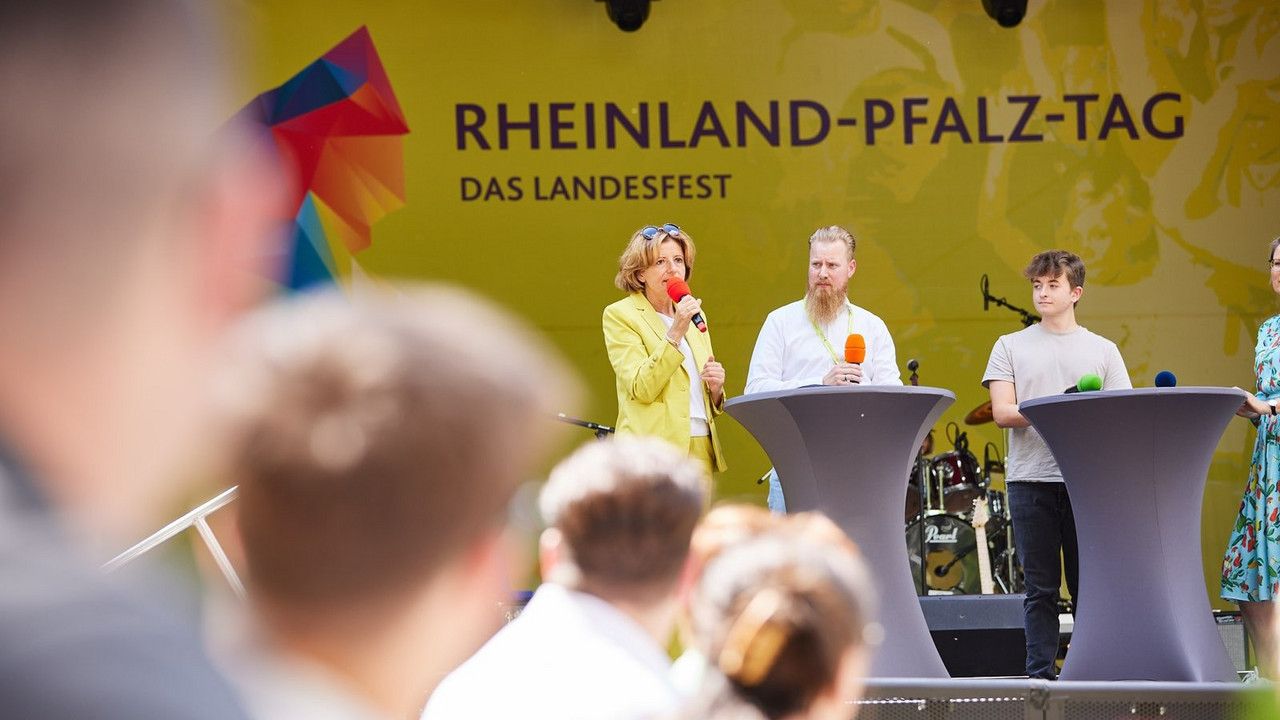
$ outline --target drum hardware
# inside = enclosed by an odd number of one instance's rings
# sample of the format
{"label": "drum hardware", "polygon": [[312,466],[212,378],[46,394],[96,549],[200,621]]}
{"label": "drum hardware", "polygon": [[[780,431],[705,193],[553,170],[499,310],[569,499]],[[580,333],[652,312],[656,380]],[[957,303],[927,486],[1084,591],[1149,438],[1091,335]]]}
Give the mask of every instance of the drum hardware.
{"label": "drum hardware", "polygon": [[[934,512],[918,515],[907,523],[905,532],[912,575],[918,594],[969,594],[981,592],[1018,593],[1023,587],[1014,547],[1012,526],[1007,514],[1005,494],[996,490],[985,490],[987,519],[980,531],[977,526],[978,516],[975,508],[974,524],[963,516]],[[989,572],[992,583],[989,591],[983,583],[985,574]],[[980,532],[986,535],[985,548],[979,536]]]}
{"label": "drum hardware", "polygon": [[982,476],[977,458],[968,449],[967,435],[953,432],[959,428],[952,422],[948,427],[948,438],[952,442],[954,450],[931,458],[925,457],[923,450],[917,455],[909,477],[904,512],[904,520],[908,521],[921,514],[944,513],[958,515],[968,514],[974,500],[980,496],[987,484],[987,479]]}
{"label": "drum hardware", "polygon": [[1000,588],[1002,593],[1009,594],[1022,593],[1024,590],[1012,543],[1007,548],[996,555],[995,562],[995,570],[993,579]]}
{"label": "drum hardware", "polygon": [[921,456],[918,454],[910,474],[906,491],[906,501],[904,511],[904,521],[909,522],[921,512],[921,494],[920,489],[923,484],[921,480],[924,473],[928,472],[928,465],[921,462]]}
{"label": "drum hardware", "polygon": [[932,461],[932,468],[938,493],[936,502],[949,513],[959,515],[968,513],[973,502],[981,493],[986,484],[979,471],[978,462],[974,456],[966,452],[951,452],[936,456]]}
{"label": "drum hardware", "polygon": [[989,539],[989,550],[993,559],[992,570],[993,579],[1004,593],[1023,593],[1024,587],[1017,559],[1012,522],[1008,514],[1005,493],[995,490],[987,490],[987,500],[989,520],[985,526]]}
{"label": "drum hardware", "polygon": [[954,422],[947,425],[947,435],[955,450],[934,457],[931,462],[935,481],[931,487],[936,489],[935,504],[950,514],[962,515],[970,511],[973,501],[980,496],[986,485],[986,480],[982,476],[977,458],[969,451],[967,435]]}
{"label": "drum hardware", "polygon": [[935,492],[933,471],[929,457],[933,450],[934,442],[932,428],[925,435],[913,462],[908,479],[904,517],[904,522],[909,522],[923,511],[932,512],[941,507],[941,502],[935,505],[933,496],[924,501],[928,508],[922,508],[922,489],[931,495]]}
{"label": "drum hardware", "polygon": [[988,480],[988,485],[991,473],[1005,474],[1005,465],[1001,458],[1001,454],[999,448],[993,443],[987,442],[984,448],[983,474]]}
{"label": "drum hardware", "polygon": [[[1022,585],[1004,493],[989,488],[992,473],[1004,473],[1005,463],[1000,461],[1000,448],[992,443],[985,444],[982,463],[969,451],[967,436],[956,423],[949,423],[946,434],[954,450],[931,458],[922,451],[917,453],[908,482],[905,511],[906,537],[913,578],[918,594],[967,594],[981,592],[1019,593]],[[987,514],[982,530],[987,542],[980,542],[972,514],[979,499],[985,499]],[[992,585],[984,584],[988,576]]]}
{"label": "drum hardware", "polygon": [[989,400],[976,407],[967,414],[963,421],[967,425],[979,425],[994,421],[992,404]]}

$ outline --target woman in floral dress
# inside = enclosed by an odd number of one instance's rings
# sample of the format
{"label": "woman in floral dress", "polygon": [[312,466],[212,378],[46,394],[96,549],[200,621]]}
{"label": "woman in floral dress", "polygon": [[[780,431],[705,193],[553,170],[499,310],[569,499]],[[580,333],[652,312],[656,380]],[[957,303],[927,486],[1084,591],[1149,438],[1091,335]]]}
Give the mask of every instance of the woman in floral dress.
{"label": "woman in floral dress", "polygon": [[[1256,395],[1249,395],[1237,414],[1252,420],[1259,428],[1244,496],[1223,563],[1221,597],[1238,604],[1258,657],[1258,668],[1268,678],[1276,675],[1277,646],[1274,619],[1276,602],[1280,595],[1280,491],[1276,488],[1280,477],[1280,417],[1276,412],[1280,396],[1280,314],[1265,321],[1259,330],[1255,357]],[[1270,243],[1269,260],[1271,289],[1280,296],[1280,237]]]}

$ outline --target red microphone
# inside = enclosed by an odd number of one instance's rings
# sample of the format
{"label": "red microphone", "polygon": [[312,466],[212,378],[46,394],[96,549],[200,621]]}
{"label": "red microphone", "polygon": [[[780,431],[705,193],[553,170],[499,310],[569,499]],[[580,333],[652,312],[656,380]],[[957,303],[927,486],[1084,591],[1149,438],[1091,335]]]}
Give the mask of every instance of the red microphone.
{"label": "red microphone", "polygon": [[[681,299],[692,294],[688,285],[685,281],[678,278],[673,277],[666,280],[666,287],[668,295],[674,303],[679,303]],[[701,332],[706,333],[707,329],[705,321],[699,312],[692,317],[693,324],[696,325]]]}
{"label": "red microphone", "polygon": [[851,334],[846,338],[845,349],[845,362],[853,364],[860,364],[865,360],[866,352],[865,340],[861,334]]}

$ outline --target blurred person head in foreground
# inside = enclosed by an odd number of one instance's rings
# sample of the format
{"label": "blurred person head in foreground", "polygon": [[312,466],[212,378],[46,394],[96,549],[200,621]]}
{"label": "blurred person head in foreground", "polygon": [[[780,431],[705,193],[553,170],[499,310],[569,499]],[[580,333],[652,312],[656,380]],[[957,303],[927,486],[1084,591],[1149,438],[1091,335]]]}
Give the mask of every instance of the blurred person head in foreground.
{"label": "blurred person head in foreground", "polygon": [[846,720],[856,713],[850,703],[861,696],[872,647],[878,640],[880,629],[872,620],[876,609],[869,573],[850,542],[824,516],[815,516],[816,523],[783,521],[776,527],[728,547],[708,563],[694,595],[692,613],[709,669],[700,692],[678,717],[747,720],[792,718]]}
{"label": "blurred person head in foreground", "polygon": [[682,698],[668,675],[671,662],[664,649],[674,628],[681,578],[686,577],[691,535],[704,509],[710,481],[706,468],[666,441],[651,437],[624,436],[583,446],[553,470],[539,500],[546,528],[539,544],[544,581],[521,614],[440,685],[422,716],[428,720],[481,717],[563,718],[574,717],[646,718],[676,709]]}
{"label": "blurred person head in foreground", "polygon": [[182,0],[51,0],[35,3],[3,2],[0,12],[0,190],[0,426],[12,454],[25,466],[48,501],[94,536],[135,537],[175,500],[171,469],[192,437],[203,366],[226,324],[262,295],[278,241],[284,194],[269,162],[232,127],[223,127],[228,106],[219,49],[208,28],[214,21],[196,3]]}
{"label": "blurred person head in foreground", "polygon": [[691,554],[686,580],[681,585],[681,611],[680,638],[683,652],[673,665],[671,676],[686,696],[695,696],[706,679],[709,664],[703,650],[714,627],[702,627],[697,624],[699,619],[706,621],[710,615],[695,616],[694,609],[703,602],[697,594],[704,591],[700,580],[708,565],[727,550],[768,532],[775,531],[793,534],[819,542],[827,542],[856,555],[857,547],[839,527],[823,513],[813,511],[781,515],[756,505],[737,503],[716,506],[706,514],[695,529],[691,543]]}
{"label": "blurred person head in foreground", "polygon": [[[432,286],[401,286],[397,296],[365,296],[350,302],[334,292],[302,296],[256,315],[236,339],[229,367],[218,386],[228,479],[239,484],[238,520],[248,572],[248,594],[262,636],[245,648],[259,653],[229,666],[258,718],[413,716],[435,683],[497,630],[508,583],[504,533],[508,504],[553,435],[555,404],[572,402],[578,390],[564,364],[526,327],[469,292]],[[363,707],[366,711],[328,715],[337,707]]]}
{"label": "blurred person head in foreground", "polygon": [[212,349],[227,324],[260,295],[275,246],[284,195],[264,157],[224,124],[228,108],[214,21],[195,3],[178,0],[0,2],[0,262],[0,578],[0,707],[12,717],[241,718],[232,694],[203,657],[195,633],[146,600],[100,577],[88,558],[115,551],[159,524],[186,487],[172,470],[199,432],[200,382]]}

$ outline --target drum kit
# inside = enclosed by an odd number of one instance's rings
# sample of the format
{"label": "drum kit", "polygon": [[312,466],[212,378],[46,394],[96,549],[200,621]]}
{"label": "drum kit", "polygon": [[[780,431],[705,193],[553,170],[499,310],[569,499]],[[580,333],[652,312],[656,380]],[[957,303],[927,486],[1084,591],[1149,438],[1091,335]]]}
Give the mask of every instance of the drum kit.
{"label": "drum kit", "polygon": [[[988,442],[982,463],[968,448],[967,436],[954,422],[947,426],[947,436],[954,450],[931,457],[932,433],[927,436],[910,473],[905,512],[905,531],[908,554],[917,591],[920,595],[989,593],[1017,593],[1024,589],[1015,553],[1012,524],[1009,519],[1004,493],[990,488],[991,473],[1005,473],[998,448]],[[993,421],[991,405],[989,401],[977,407],[964,418],[965,425],[978,425]]]}

